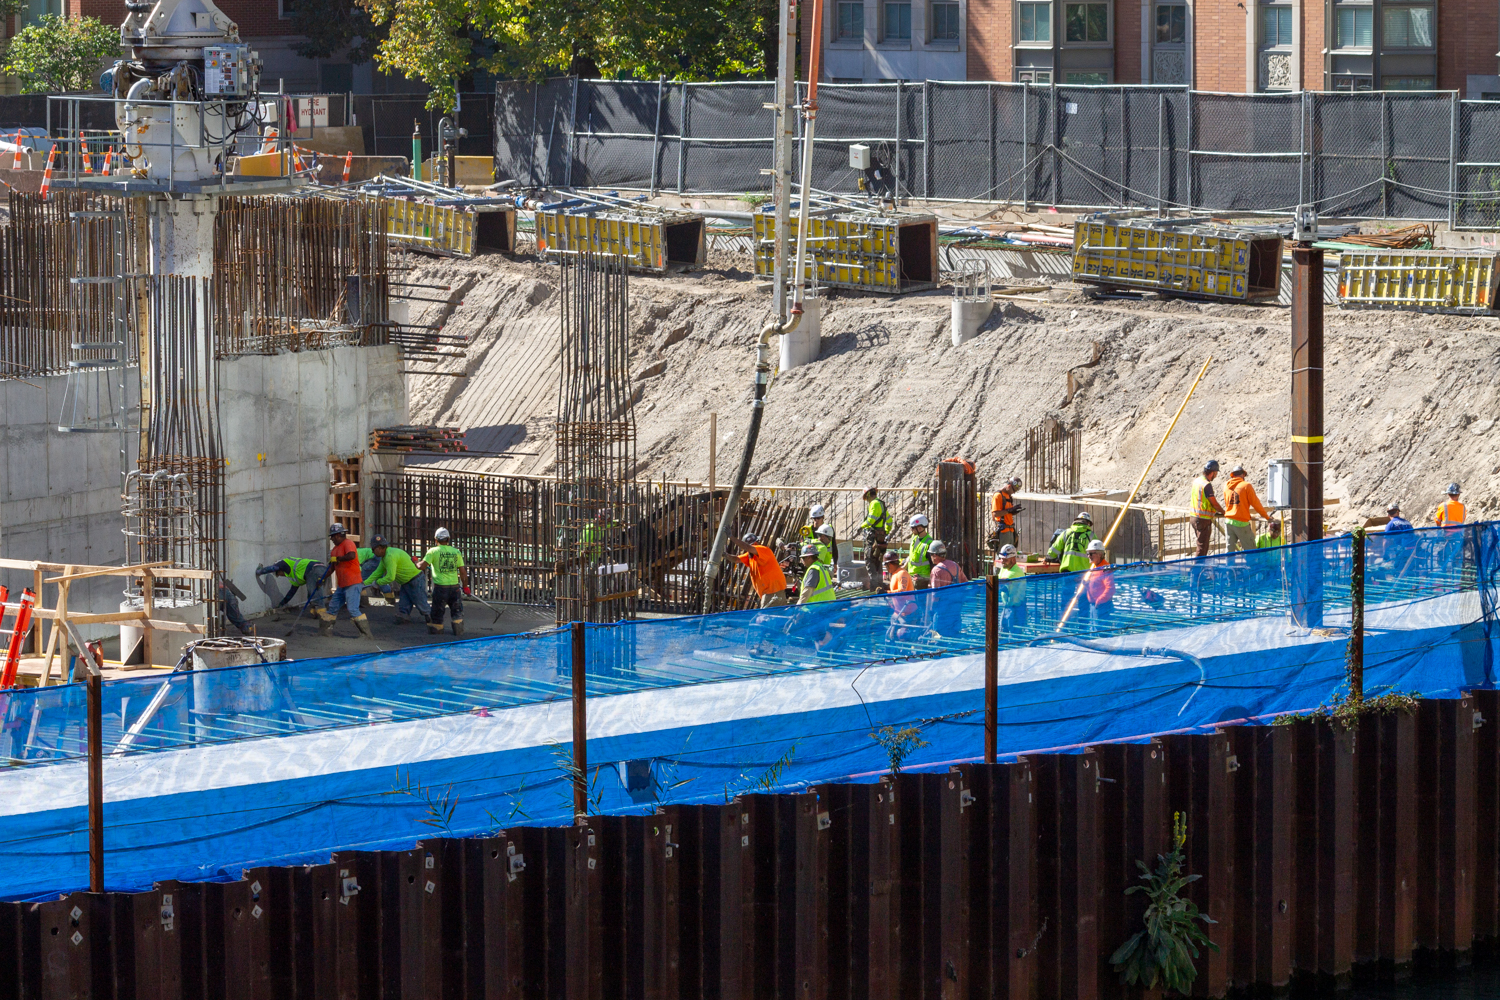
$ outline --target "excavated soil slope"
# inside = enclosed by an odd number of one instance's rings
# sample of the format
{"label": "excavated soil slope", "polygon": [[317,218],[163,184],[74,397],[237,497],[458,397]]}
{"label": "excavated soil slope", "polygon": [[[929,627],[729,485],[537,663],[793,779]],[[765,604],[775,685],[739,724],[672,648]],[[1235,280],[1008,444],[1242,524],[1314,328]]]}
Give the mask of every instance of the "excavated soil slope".
{"label": "excavated soil slope", "polygon": [[[1083,488],[1130,488],[1206,357],[1214,362],[1145,485],[1144,500],[1185,506],[1189,483],[1204,460],[1243,461],[1263,491],[1266,460],[1289,455],[1289,314],[1285,308],[1185,302],[1090,302],[1076,286],[1060,285],[1043,302],[1014,301],[995,313],[978,339],[952,348],[946,291],[887,298],[835,292],[824,308],[821,358],[774,378],[749,481],[766,484],[915,486],[927,481],[937,460],[961,454],[990,476],[1021,474],[1024,431],[1050,413],[1084,430]],[[1414,521],[1434,509],[1450,479],[1463,483],[1472,516],[1500,516],[1500,320],[1328,308],[1326,322],[1327,496],[1343,499],[1330,518],[1345,527],[1399,499]],[[471,448],[507,452],[507,457],[437,461],[435,466],[510,473],[544,473],[552,464],[559,330],[555,267],[491,255],[472,261],[420,261],[410,280],[451,285],[449,305],[428,304],[413,317],[470,337],[464,378],[413,377],[412,420],[466,426]],[[769,309],[769,291],[750,280],[748,262],[721,256],[711,269],[683,276],[631,278],[632,356],[641,475],[703,481],[708,473],[708,414],[718,412],[720,483],[734,474],[748,420],[754,340]]]}

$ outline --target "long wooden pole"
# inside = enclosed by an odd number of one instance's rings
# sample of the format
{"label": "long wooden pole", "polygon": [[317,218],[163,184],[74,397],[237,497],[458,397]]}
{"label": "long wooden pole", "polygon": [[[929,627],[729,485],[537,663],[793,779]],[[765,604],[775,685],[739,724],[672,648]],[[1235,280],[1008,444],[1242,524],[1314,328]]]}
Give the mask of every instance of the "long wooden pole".
{"label": "long wooden pole", "polygon": [[985,712],[984,755],[986,764],[996,764],[997,748],[998,684],[998,597],[999,581],[993,570],[986,576],[985,597]]}
{"label": "long wooden pole", "polygon": [[[1153,454],[1140,475],[1125,504],[1120,510],[1104,540],[1106,550],[1118,530],[1155,462],[1187,406],[1197,387],[1206,373],[1212,360],[1211,356],[1205,360],[1203,366],[1183,400]],[[1082,582],[1078,588],[1054,631],[1061,631],[1079,603],[1083,590]]]}

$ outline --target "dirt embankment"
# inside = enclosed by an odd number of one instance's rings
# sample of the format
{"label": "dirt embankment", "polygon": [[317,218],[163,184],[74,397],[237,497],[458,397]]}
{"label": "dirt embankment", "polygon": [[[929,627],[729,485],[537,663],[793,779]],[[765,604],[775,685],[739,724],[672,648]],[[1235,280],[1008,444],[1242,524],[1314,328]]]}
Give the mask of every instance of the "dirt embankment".
{"label": "dirt embankment", "polygon": [[[835,292],[824,307],[821,356],[815,363],[775,376],[751,473],[751,482],[808,485],[920,485],[942,458],[962,454],[991,476],[1022,474],[1024,432],[1050,413],[1084,430],[1083,488],[1127,488],[1135,481],[1205,358],[1214,362],[1145,485],[1146,500],[1185,505],[1188,485],[1206,459],[1244,463],[1262,491],[1267,459],[1289,456],[1290,317],[1286,309],[1186,302],[1090,302],[1076,286],[1060,285],[1043,302],[1016,301],[999,308],[980,337],[956,349],[950,345],[948,293],[932,292],[893,299]],[[1432,511],[1450,480],[1462,482],[1473,516],[1500,517],[1500,319],[1329,309],[1326,320],[1327,496],[1342,499],[1331,519],[1346,526],[1398,499],[1414,521]],[[685,276],[631,278],[632,356],[641,473],[700,482],[708,476],[708,413],[718,412],[718,480],[733,476],[748,422],[754,339],[769,309],[769,291],[751,280],[747,262],[720,257],[710,269]],[[540,262],[488,256],[469,262],[424,262],[411,280],[451,285],[456,306],[427,305],[415,321],[432,322],[446,313],[447,331],[470,337],[464,378],[422,377],[412,382],[412,419],[470,427],[470,445],[507,456],[435,463],[511,473],[544,473],[552,464],[559,331],[556,269]]]}

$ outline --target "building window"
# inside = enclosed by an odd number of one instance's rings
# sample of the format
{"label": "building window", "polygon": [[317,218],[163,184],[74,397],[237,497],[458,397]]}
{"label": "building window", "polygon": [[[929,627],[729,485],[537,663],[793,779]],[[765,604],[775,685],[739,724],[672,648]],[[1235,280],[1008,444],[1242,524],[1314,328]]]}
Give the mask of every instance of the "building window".
{"label": "building window", "polygon": [[1019,41],[1051,43],[1051,3],[1019,3]]}
{"label": "building window", "polygon": [[1337,24],[1336,47],[1340,49],[1359,48],[1368,49],[1372,47],[1373,25],[1373,9],[1369,7],[1348,6],[1340,5],[1337,11]]}
{"label": "building window", "polygon": [[1386,76],[1382,78],[1383,88],[1389,90],[1414,90],[1429,91],[1435,89],[1435,79],[1430,76]]}
{"label": "building window", "polygon": [[859,41],[864,38],[864,8],[862,0],[840,0],[837,6],[837,40]]}
{"label": "building window", "polygon": [[291,17],[296,13],[297,5],[297,0],[279,0],[279,17],[282,19],[287,19]]}
{"label": "building window", "polygon": [[1430,49],[1434,47],[1433,28],[1433,8],[1428,6],[1382,6],[1382,49]]}
{"label": "building window", "polygon": [[1289,7],[1268,7],[1261,8],[1261,43],[1263,47],[1293,47],[1293,10]]}
{"label": "building window", "polygon": [[1104,85],[1109,83],[1108,72],[1069,72],[1064,74],[1064,83],[1075,85]]}
{"label": "building window", "polygon": [[911,37],[911,2],[891,2],[884,3],[884,39],[894,41],[909,41]]}
{"label": "building window", "polygon": [[1334,76],[1333,81],[1333,90],[1337,92],[1364,92],[1373,90],[1373,83],[1370,76]]}
{"label": "building window", "polygon": [[1179,4],[1158,4],[1156,8],[1156,44],[1184,44],[1185,38],[1186,6]]}
{"label": "building window", "polygon": [[1017,72],[1017,82],[1031,83],[1045,85],[1050,85],[1052,82],[1052,72],[1049,70],[1021,70]]}
{"label": "building window", "polygon": [[1065,8],[1065,42],[1099,43],[1108,42],[1108,3],[1066,3]]}
{"label": "building window", "polygon": [[932,28],[930,38],[934,40],[945,40],[951,41],[959,39],[959,4],[948,2],[936,2],[931,4]]}

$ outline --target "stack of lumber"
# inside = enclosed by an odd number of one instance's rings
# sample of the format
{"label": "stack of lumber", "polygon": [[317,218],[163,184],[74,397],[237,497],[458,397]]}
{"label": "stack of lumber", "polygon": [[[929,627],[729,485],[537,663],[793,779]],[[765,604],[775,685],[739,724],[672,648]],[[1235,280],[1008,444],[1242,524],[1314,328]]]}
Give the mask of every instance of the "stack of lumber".
{"label": "stack of lumber", "polygon": [[431,425],[400,425],[391,427],[373,429],[370,436],[370,449],[378,451],[411,452],[464,452],[468,450],[464,440],[464,430],[458,427]]}

